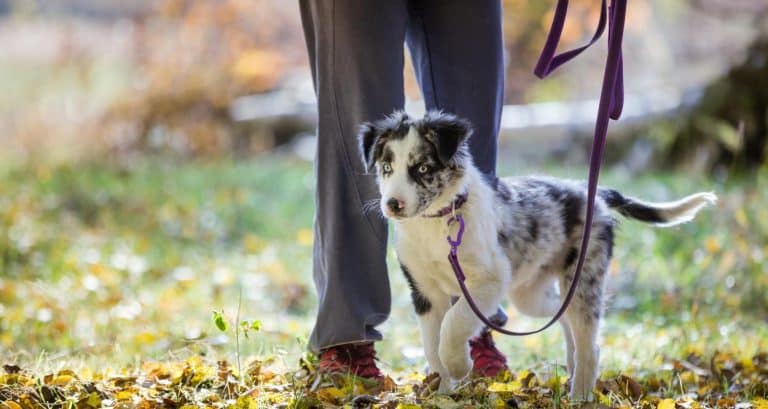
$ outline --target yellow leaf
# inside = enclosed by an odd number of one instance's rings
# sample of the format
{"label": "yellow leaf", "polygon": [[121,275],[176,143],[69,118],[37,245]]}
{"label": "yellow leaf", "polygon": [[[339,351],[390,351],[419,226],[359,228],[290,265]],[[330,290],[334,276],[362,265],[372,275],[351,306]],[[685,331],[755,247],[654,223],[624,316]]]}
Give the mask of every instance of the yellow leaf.
{"label": "yellow leaf", "polygon": [[423,381],[425,379],[425,375],[419,372],[412,372],[404,376],[404,381],[411,382],[419,383]]}
{"label": "yellow leaf", "polygon": [[493,382],[488,388],[488,392],[518,392],[522,387],[521,381],[518,379],[507,383]]}
{"label": "yellow leaf", "polygon": [[755,368],[752,359],[749,357],[745,357],[741,359],[741,363],[743,367],[743,370],[746,371],[750,372],[754,370]]}
{"label": "yellow leaf", "polygon": [[450,397],[446,395],[438,395],[430,399],[430,406],[433,405],[438,408],[445,409],[453,409],[464,408],[465,406],[461,403],[455,401]]}
{"label": "yellow leaf", "polygon": [[296,236],[296,242],[300,245],[308,247],[312,245],[313,241],[313,234],[312,230],[304,228],[297,231]]}
{"label": "yellow leaf", "polygon": [[247,234],[243,237],[242,244],[245,251],[252,254],[259,253],[265,248],[266,244],[265,240],[253,234]]}
{"label": "yellow leaf", "polygon": [[231,408],[238,409],[256,409],[259,407],[257,402],[253,398],[249,396],[242,396],[238,398],[234,405],[230,406]]}
{"label": "yellow leaf", "polygon": [[134,337],[134,342],[135,342],[140,345],[147,345],[151,344],[155,342],[157,338],[154,333],[144,331],[138,334]]}
{"label": "yellow leaf", "polygon": [[334,402],[339,400],[345,396],[345,393],[341,389],[334,387],[327,388],[318,389],[317,393],[318,399],[327,402]]}
{"label": "yellow leaf", "polygon": [[720,249],[720,245],[716,238],[712,236],[710,236],[705,240],[704,245],[706,250],[710,253],[715,253],[719,251]]}
{"label": "yellow leaf", "polygon": [[675,409],[675,401],[672,399],[663,399],[658,403],[657,408],[658,409]]}
{"label": "yellow leaf", "polygon": [[495,409],[504,409],[509,407],[509,406],[505,400],[498,398],[496,398],[493,402],[493,406],[491,406]]}
{"label": "yellow leaf", "polygon": [[86,403],[89,407],[97,408],[101,407],[102,400],[98,393],[94,391],[89,394]]}
{"label": "yellow leaf", "polygon": [[768,400],[760,398],[756,399],[751,402],[754,405],[754,409],[768,409]]}
{"label": "yellow leaf", "polygon": [[611,406],[611,401],[609,397],[599,391],[595,391],[598,398],[598,402],[609,407]]}
{"label": "yellow leaf", "polygon": [[554,375],[547,380],[546,385],[548,388],[552,389],[556,389],[560,387],[565,385],[568,379],[567,375]]}
{"label": "yellow leaf", "polygon": [[417,404],[399,403],[396,408],[397,409],[420,409],[423,407],[422,406]]}
{"label": "yellow leaf", "polygon": [[691,355],[702,356],[704,353],[704,349],[703,344],[691,344],[686,346],[685,350],[685,354],[687,355]]}
{"label": "yellow leaf", "polygon": [[680,380],[685,384],[697,384],[698,382],[698,378],[694,372],[690,371],[684,371],[678,376],[680,376]]}
{"label": "yellow leaf", "polygon": [[712,388],[713,389],[711,384],[707,384],[700,386],[697,390],[698,395],[700,396],[704,396],[711,392]]}
{"label": "yellow leaf", "polygon": [[18,403],[11,401],[6,401],[4,402],[0,402],[0,409],[22,409],[21,407]]}
{"label": "yellow leaf", "polygon": [[118,400],[128,400],[132,399],[133,395],[133,391],[120,391],[115,395],[115,399]]}
{"label": "yellow leaf", "polygon": [[52,385],[59,386],[65,386],[71,382],[74,378],[70,375],[60,375],[56,377],[55,377],[51,383]]}
{"label": "yellow leaf", "polygon": [[275,260],[272,262],[266,264],[262,266],[262,270],[267,273],[276,276],[281,276],[285,274],[285,268],[283,264],[279,260]]}

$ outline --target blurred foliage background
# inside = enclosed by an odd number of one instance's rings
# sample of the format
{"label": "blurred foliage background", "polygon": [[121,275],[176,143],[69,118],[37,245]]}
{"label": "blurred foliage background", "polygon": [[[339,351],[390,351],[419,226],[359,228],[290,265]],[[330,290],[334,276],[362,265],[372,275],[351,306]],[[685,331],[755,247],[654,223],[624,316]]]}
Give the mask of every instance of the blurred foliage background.
{"label": "blurred foliage background", "polygon": [[[245,352],[285,357],[288,366],[303,349],[316,307],[310,272],[315,107],[296,2],[260,0],[55,1],[0,0],[0,352],[4,360],[49,363],[63,360],[106,365],[194,354],[232,354],[232,340],[212,327],[210,311],[222,309],[233,319],[241,297],[243,318],[261,320],[262,333],[243,346]],[[650,200],[666,200],[698,190],[714,190],[723,198],[717,209],[707,210],[693,223],[672,230],[655,230],[630,222],[623,224],[611,273],[613,298],[605,328],[605,360],[610,368],[654,366],[665,355],[725,347],[749,353],[766,348],[768,225],[765,140],[768,135],[768,6],[764,1],[688,0],[639,0],[630,2],[624,48],[627,107],[624,119],[612,125],[609,137],[609,163],[602,182]],[[501,140],[500,174],[541,172],[582,179],[605,56],[604,41],[545,81],[535,81],[531,72],[551,20],[554,1],[503,0],[506,51],[506,103]],[[417,329],[402,278],[392,262],[394,306],[381,356],[386,367],[396,370],[421,363]],[[553,331],[521,340],[501,339],[514,364],[535,364],[543,357],[562,361],[559,333]],[[596,24],[599,1],[572,1],[562,43],[571,47],[589,39]],[[406,66],[408,110],[420,112],[419,94],[410,68]],[[513,326],[522,327],[536,324],[513,314]]]}

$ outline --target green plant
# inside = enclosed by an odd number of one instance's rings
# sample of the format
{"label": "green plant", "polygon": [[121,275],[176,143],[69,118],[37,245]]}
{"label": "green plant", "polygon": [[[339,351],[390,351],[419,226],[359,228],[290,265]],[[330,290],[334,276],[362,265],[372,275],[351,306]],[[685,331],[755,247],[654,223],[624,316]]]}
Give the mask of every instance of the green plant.
{"label": "green plant", "polygon": [[234,332],[236,341],[236,357],[238,372],[238,376],[242,381],[242,374],[240,354],[240,333],[248,340],[250,336],[249,331],[257,332],[261,330],[261,322],[258,320],[247,321],[249,320],[240,320],[240,314],[242,303],[242,291],[240,291],[236,316],[233,325],[231,325],[225,316],[223,308],[219,311],[213,310],[213,321],[217,329],[221,332],[226,333],[231,327]]}

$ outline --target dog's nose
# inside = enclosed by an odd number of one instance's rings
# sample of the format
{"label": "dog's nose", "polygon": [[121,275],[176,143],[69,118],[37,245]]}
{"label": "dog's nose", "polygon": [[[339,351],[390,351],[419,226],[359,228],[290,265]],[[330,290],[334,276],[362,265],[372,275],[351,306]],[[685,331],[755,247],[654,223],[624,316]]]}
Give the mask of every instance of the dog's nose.
{"label": "dog's nose", "polygon": [[403,210],[405,206],[403,201],[400,200],[395,198],[391,198],[387,201],[387,205],[390,210],[394,213],[398,213]]}

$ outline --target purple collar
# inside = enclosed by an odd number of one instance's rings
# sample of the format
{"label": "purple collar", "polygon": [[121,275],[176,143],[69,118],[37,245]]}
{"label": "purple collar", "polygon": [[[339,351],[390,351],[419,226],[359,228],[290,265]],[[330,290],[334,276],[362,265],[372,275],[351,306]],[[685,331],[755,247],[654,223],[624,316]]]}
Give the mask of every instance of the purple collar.
{"label": "purple collar", "polygon": [[427,215],[423,215],[423,217],[430,218],[437,218],[446,216],[451,214],[462,207],[466,203],[468,199],[468,192],[463,192],[465,193],[458,194],[451,203],[447,206],[442,208],[435,213]]}

